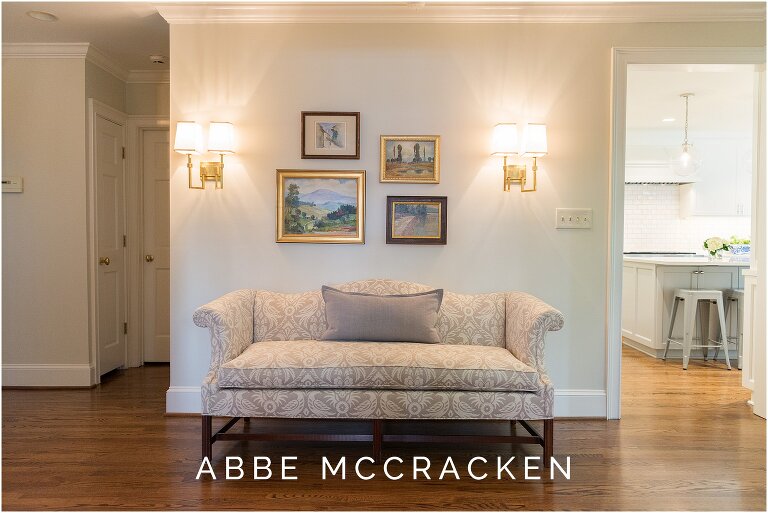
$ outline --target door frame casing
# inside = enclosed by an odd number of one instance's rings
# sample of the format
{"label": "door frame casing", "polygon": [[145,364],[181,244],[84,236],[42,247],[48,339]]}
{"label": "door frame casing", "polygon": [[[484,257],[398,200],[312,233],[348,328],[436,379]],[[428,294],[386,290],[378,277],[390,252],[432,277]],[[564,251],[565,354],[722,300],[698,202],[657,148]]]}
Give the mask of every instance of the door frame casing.
{"label": "door frame casing", "polygon": [[606,410],[608,419],[619,419],[621,411],[621,302],[623,261],[624,213],[624,184],[625,172],[627,67],[631,64],[746,64],[759,65],[765,63],[765,47],[613,47],[612,54],[610,160],[609,197],[609,247],[607,267],[606,360]]}
{"label": "door frame casing", "polygon": [[[88,314],[89,357],[92,374],[90,378],[91,386],[100,383],[99,339],[98,276],[97,264],[98,260],[98,246],[97,183],[95,153],[96,144],[95,137],[96,119],[100,117],[122,126],[123,145],[127,145],[126,133],[128,116],[124,113],[92,98],[87,98],[87,148],[86,171],[87,186],[86,203],[87,255]],[[123,163],[123,194],[125,198],[126,163],[124,158]],[[127,272],[123,274],[123,293],[125,298],[127,283]],[[124,366],[126,361],[127,355],[124,355]]]}
{"label": "door frame casing", "polygon": [[143,263],[144,236],[143,157],[143,133],[147,131],[169,129],[170,121],[168,116],[160,115],[129,115],[128,120],[128,136],[126,194],[127,249],[128,305],[127,367],[137,367],[144,364],[143,297],[144,269]]}

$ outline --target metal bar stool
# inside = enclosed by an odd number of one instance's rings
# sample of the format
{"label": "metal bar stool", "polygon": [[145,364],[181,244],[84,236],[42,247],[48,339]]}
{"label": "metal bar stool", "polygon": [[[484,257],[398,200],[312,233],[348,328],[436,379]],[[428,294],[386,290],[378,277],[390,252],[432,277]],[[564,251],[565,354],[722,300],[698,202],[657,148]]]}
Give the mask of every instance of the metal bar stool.
{"label": "metal bar stool", "polygon": [[[735,343],[737,350],[737,367],[740,371],[743,366],[743,334],[741,318],[739,314],[740,309],[740,305],[743,301],[744,295],[743,289],[733,289],[725,292],[725,301],[727,306],[725,316],[727,329],[726,338],[728,344]],[[735,336],[730,336],[733,332],[734,317],[735,317],[736,331]],[[715,353],[715,358],[717,358],[720,348],[718,347]]]}
{"label": "metal bar stool", "polygon": [[[724,348],[726,365],[729,371],[731,367],[727,347],[727,335],[724,306],[723,292],[718,290],[706,290],[676,289],[670,321],[670,325],[664,353],[662,360],[666,360],[670,343],[681,344],[683,349],[683,369],[687,371],[691,348],[702,348],[705,352],[705,360],[707,348]],[[695,336],[695,323],[698,312],[699,300],[717,304],[720,329],[719,341],[712,340],[708,335],[704,341],[703,332],[698,339],[699,344],[694,344]],[[684,302],[683,329],[684,335],[682,339],[672,337],[677,315],[679,302]]]}

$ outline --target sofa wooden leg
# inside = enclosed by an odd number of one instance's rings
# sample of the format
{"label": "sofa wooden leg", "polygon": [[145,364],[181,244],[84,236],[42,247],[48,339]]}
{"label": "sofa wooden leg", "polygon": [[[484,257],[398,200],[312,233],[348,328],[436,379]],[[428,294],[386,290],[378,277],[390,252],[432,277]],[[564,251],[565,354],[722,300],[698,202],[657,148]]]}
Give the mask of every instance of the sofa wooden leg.
{"label": "sofa wooden leg", "polygon": [[373,422],[373,458],[375,463],[380,463],[382,459],[382,449],[383,427],[383,420],[379,419],[375,419]]}
{"label": "sofa wooden leg", "polygon": [[208,458],[210,463],[212,459],[212,416],[208,415],[202,415],[202,458]]}
{"label": "sofa wooden leg", "polygon": [[510,420],[510,431],[512,435],[514,435],[516,431],[516,427],[517,421],[515,420]]}
{"label": "sofa wooden leg", "polygon": [[551,464],[551,460],[553,456],[553,439],[554,423],[554,419],[544,419],[544,431],[543,436],[544,440],[543,447],[544,467],[549,468]]}

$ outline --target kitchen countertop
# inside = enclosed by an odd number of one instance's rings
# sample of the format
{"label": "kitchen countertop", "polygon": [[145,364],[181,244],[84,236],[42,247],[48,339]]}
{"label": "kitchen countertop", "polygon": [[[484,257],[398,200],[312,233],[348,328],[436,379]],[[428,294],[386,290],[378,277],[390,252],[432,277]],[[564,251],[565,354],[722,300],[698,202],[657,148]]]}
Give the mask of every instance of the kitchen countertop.
{"label": "kitchen countertop", "polygon": [[665,257],[661,256],[647,257],[624,255],[624,262],[630,262],[659,265],[674,266],[720,266],[743,267],[750,267],[750,261],[730,261],[726,259],[722,260],[711,260],[706,256]]}

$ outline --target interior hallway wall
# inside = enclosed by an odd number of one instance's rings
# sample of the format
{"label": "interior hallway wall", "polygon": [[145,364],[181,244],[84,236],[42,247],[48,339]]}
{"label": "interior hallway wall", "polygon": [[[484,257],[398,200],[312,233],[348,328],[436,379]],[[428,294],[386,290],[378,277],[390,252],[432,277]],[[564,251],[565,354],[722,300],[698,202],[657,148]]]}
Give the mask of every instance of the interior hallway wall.
{"label": "interior hallway wall", "polygon": [[3,58],[3,98],[2,167],[4,176],[23,176],[24,193],[4,193],[2,200],[2,272],[3,312],[2,335],[3,385],[90,385],[88,330],[86,259],[86,211],[85,90],[86,76],[84,59],[7,59]]}
{"label": "interior hallway wall", "polygon": [[[605,415],[605,303],[608,221],[611,48],[615,46],[763,46],[765,23],[651,23],[647,24],[399,24],[278,24],[183,24],[171,26],[171,120],[232,121],[238,129],[238,154],[226,160],[225,190],[188,190],[185,156],[173,155],[171,183],[172,287],[172,366],[167,411],[200,411],[199,385],[209,365],[209,333],[192,325],[193,309],[233,289],[250,287],[291,292],[318,289],[322,284],[377,277],[418,281],[462,293],[520,289],[534,294],[564,312],[565,329],[548,337],[545,362],[557,389],[556,415]],[[275,172],[279,168],[367,170],[366,245],[275,244]],[[496,122],[547,122],[550,154],[539,160],[538,193],[502,192],[501,160],[490,156],[491,133]],[[432,246],[385,245],[386,195],[447,195],[448,199],[448,245]],[[440,185],[379,184],[379,136],[383,134],[438,134],[442,137]],[[361,111],[361,160],[300,160],[300,112],[304,110]],[[556,207],[593,207],[594,227],[590,230],[554,230]]]}

